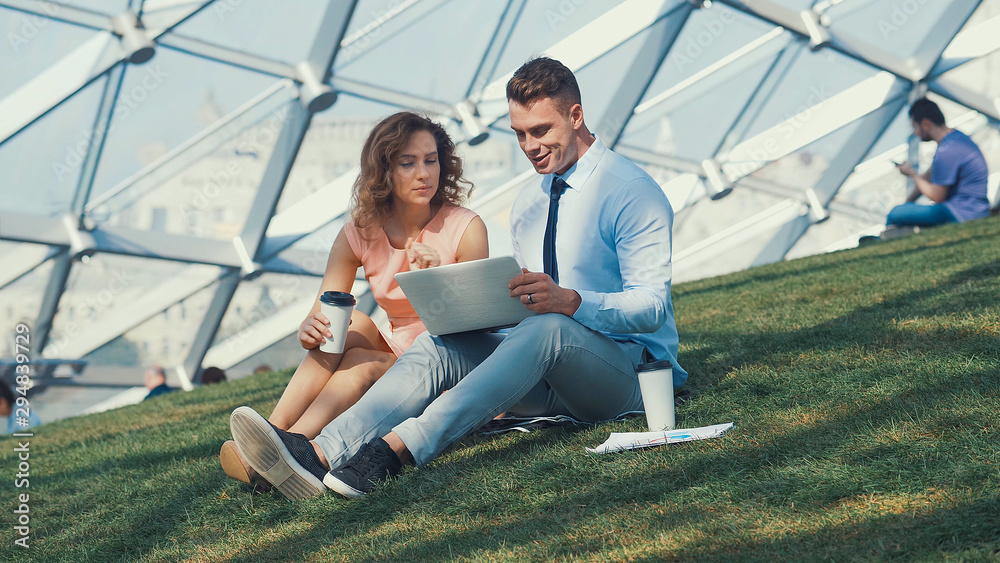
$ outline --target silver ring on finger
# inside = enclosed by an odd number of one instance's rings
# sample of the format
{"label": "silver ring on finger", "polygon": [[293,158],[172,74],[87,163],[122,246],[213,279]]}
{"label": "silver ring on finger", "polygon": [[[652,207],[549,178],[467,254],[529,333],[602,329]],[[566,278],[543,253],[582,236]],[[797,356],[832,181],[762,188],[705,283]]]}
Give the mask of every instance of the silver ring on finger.
{"label": "silver ring on finger", "polygon": [[531,293],[527,294],[527,300],[529,304],[534,304],[533,297]]}

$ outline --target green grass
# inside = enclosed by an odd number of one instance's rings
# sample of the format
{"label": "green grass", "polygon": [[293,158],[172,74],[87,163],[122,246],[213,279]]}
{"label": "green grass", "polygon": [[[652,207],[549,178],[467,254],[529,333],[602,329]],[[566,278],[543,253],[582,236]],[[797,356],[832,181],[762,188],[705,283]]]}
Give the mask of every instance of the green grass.
{"label": "green grass", "polygon": [[[583,453],[615,431],[642,431],[642,418],[578,429],[554,429],[490,438],[471,436],[424,469],[412,469],[365,500],[349,501],[332,494],[306,502],[290,503],[277,494],[255,495],[222,474],[215,455],[228,436],[228,413],[242,403],[268,414],[290,373],[286,371],[164,397],[131,408],[44,425],[31,442],[31,549],[13,548],[13,532],[0,552],[2,561],[348,561],[410,561],[444,559],[484,561],[617,560],[999,560],[1000,552],[1000,219],[987,219],[859,249],[787,262],[675,287],[674,301],[682,341],[680,359],[690,372],[691,399],[678,410],[678,425],[689,427],[735,421],[739,427],[719,439],[598,457]],[[15,507],[14,462],[6,461],[0,502],[10,516]],[[0,445],[10,461],[15,443],[7,438]]]}

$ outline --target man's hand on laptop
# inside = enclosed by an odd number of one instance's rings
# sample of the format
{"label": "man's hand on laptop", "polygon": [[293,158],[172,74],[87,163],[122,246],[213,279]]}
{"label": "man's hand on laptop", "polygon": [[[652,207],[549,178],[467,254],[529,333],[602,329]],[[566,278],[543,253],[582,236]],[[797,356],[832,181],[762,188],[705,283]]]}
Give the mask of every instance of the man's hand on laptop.
{"label": "man's hand on laptop", "polygon": [[578,293],[574,290],[560,287],[546,273],[532,272],[522,268],[522,274],[512,279],[508,285],[511,297],[518,298],[530,311],[541,314],[546,313],[559,313],[569,316],[575,314],[582,301]]}
{"label": "man's hand on laptop", "polygon": [[411,238],[407,239],[405,247],[410,263],[418,269],[425,269],[439,266],[441,262],[438,253],[432,248],[422,243],[416,242]]}

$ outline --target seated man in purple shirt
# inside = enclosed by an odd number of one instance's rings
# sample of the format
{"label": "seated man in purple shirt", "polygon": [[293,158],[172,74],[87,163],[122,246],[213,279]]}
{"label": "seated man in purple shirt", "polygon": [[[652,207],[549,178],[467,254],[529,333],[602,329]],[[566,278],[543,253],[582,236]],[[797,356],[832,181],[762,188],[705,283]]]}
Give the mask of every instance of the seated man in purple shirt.
{"label": "seated man in purple shirt", "polygon": [[[911,106],[909,114],[915,135],[923,141],[936,141],[938,145],[930,170],[918,175],[909,162],[897,166],[901,173],[913,179],[915,187],[905,203],[892,209],[888,215],[887,222],[888,226],[933,226],[954,222],[963,222],[984,217],[989,214],[989,204],[987,196],[988,169],[983,155],[975,143],[964,133],[946,126],[943,114],[937,105],[923,97]],[[935,205],[925,205],[914,203],[922,195],[927,196]]]}

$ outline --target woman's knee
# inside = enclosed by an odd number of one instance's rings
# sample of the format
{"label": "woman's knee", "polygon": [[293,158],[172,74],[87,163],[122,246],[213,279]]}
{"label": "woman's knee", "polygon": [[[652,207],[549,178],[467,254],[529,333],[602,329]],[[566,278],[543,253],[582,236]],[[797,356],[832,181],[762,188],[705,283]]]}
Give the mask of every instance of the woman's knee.
{"label": "woman's knee", "polygon": [[396,357],[391,353],[361,348],[352,348],[345,351],[340,368],[342,370],[353,370],[359,378],[371,384],[378,380],[392,365]]}
{"label": "woman's knee", "polygon": [[351,348],[358,347],[389,351],[388,345],[384,341],[382,336],[378,328],[369,316],[356,310],[352,314],[351,322],[345,342],[347,348]]}

